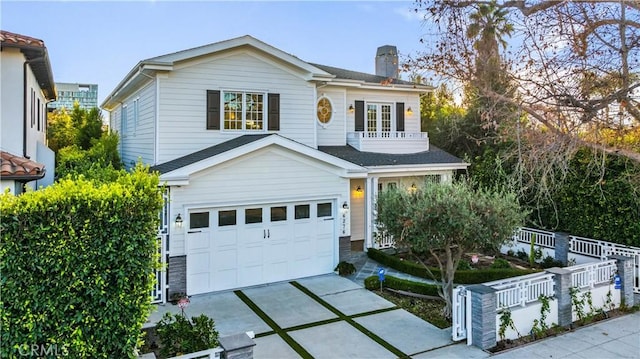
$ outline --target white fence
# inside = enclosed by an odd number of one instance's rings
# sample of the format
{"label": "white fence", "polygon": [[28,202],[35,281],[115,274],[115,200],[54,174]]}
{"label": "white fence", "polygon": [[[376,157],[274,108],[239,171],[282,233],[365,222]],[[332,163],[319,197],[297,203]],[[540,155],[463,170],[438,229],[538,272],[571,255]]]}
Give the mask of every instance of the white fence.
{"label": "white fence", "polygon": [[[542,304],[538,299],[541,294],[549,299],[550,308],[545,323],[548,328],[558,320],[558,306],[554,283],[554,274],[544,273],[516,277],[500,281],[489,282],[484,284],[497,290],[497,307],[496,324],[497,336],[500,325],[502,312],[506,310],[510,311],[515,330],[508,328],[505,333],[505,339],[515,339],[520,336],[529,334],[534,325],[533,319],[541,320],[541,312]],[[614,290],[611,281],[617,267],[615,259],[583,265],[572,266],[564,268],[572,272],[572,286],[580,289],[579,295],[583,298],[590,297],[591,301],[584,304],[583,312],[597,311],[606,307],[618,307],[620,303],[620,291]],[[572,320],[578,320],[577,309],[572,307]]]}
{"label": "white fence", "polygon": [[485,283],[483,284],[497,290],[496,294],[497,298],[497,310],[501,309],[521,306],[523,307],[532,302],[537,301],[541,294],[549,297],[554,295],[554,275],[546,273],[537,273],[528,275],[511,278],[503,280]]}
{"label": "white fence", "polygon": [[382,231],[375,233],[375,244],[377,245],[376,249],[396,248],[395,247],[395,241],[392,235],[389,234],[383,231]]}
{"label": "white fence", "polygon": [[555,248],[555,233],[526,227],[523,227],[518,229],[514,235],[519,242],[528,243],[530,244],[533,238],[535,237],[534,244],[542,247],[551,248]]}
{"label": "white fence", "polygon": [[604,283],[611,283],[617,270],[616,260],[607,260],[609,261],[597,262],[569,267],[565,268],[572,271],[572,286],[579,288],[593,288],[597,285]]}

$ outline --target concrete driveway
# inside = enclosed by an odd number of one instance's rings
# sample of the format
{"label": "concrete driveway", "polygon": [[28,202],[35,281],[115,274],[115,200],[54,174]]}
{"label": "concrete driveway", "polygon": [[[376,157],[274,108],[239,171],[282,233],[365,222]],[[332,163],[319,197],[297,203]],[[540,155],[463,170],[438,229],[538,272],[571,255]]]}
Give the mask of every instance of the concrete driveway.
{"label": "concrete driveway", "polygon": [[[249,331],[256,333],[254,352],[254,358],[295,358],[304,357],[327,358],[392,358],[445,353],[449,356],[469,358],[487,356],[480,349],[464,348],[457,356],[458,345],[453,346],[450,329],[440,329],[403,310],[347,279],[333,274],[248,288],[236,291],[192,296],[190,306],[184,310],[188,316],[196,316],[203,313],[214,319],[221,337]],[[148,326],[157,322],[165,312],[179,312],[180,308],[171,304],[159,305],[149,319]]]}

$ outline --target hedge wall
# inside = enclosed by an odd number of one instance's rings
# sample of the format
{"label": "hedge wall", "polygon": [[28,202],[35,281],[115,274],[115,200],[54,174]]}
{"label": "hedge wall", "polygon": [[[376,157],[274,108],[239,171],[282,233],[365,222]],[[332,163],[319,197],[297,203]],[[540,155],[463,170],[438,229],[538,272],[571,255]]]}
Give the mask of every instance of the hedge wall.
{"label": "hedge wall", "polygon": [[[385,276],[384,287],[393,289],[406,291],[419,294],[434,296],[439,296],[438,291],[439,286],[437,285],[411,281],[390,276]],[[371,276],[366,278],[364,282],[365,288],[371,290],[380,289],[380,282],[378,276]]]}
{"label": "hedge wall", "polygon": [[[525,270],[512,268],[506,269],[465,270],[456,270],[454,278],[454,283],[459,284],[478,284],[491,281],[524,275],[533,273],[539,270]],[[367,253],[368,257],[381,264],[405,273],[419,277],[429,279],[434,279],[429,276],[426,268],[419,264],[409,261],[402,260],[394,256],[387,254],[380,250],[369,248]],[[439,268],[430,268],[431,272],[436,276],[435,280],[440,280],[440,272]]]}
{"label": "hedge wall", "polygon": [[139,340],[142,326],[150,310],[150,297],[157,260],[156,249],[157,219],[162,202],[158,186],[158,177],[138,168],[132,173],[121,176],[114,183],[100,184],[85,180],[64,180],[39,191],[25,193],[17,197],[7,194],[0,195],[0,265],[2,293],[0,300],[1,337],[0,357],[21,357],[35,348],[38,353],[53,353],[78,358],[119,358],[132,357]]}
{"label": "hedge wall", "polygon": [[606,171],[602,174],[600,169],[591,167],[594,155],[590,150],[583,149],[579,151],[571,161],[570,170],[565,179],[563,185],[553,196],[553,203],[545,206],[536,206],[535,211],[532,216],[535,220],[533,225],[551,230],[562,231],[578,236],[603,240],[630,246],[640,247],[640,188],[637,183],[640,176],[640,165],[624,158],[609,154],[605,159]]}

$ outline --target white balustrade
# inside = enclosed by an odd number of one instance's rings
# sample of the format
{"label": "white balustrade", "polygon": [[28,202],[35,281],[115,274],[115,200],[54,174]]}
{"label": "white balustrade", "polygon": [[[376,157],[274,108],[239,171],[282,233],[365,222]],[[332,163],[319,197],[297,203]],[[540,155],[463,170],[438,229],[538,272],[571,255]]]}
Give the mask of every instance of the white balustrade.
{"label": "white balustrade", "polygon": [[590,287],[592,288],[596,285],[610,282],[615,274],[617,270],[616,260],[609,260],[607,261],[599,262],[567,267],[566,269],[571,271],[572,283],[573,287],[583,288]]}
{"label": "white balustrade", "polygon": [[514,235],[514,239],[520,242],[527,243],[531,243],[532,239],[535,234],[535,243],[533,244],[543,247],[551,248],[555,248],[555,233],[551,232],[524,227],[518,229]]}
{"label": "white balustrade", "polygon": [[503,308],[508,308],[518,306],[524,306],[528,303],[537,301],[540,295],[549,296],[554,296],[554,275],[546,273],[539,274],[535,274],[527,275],[498,281],[483,283],[484,285],[489,286],[497,290],[496,294],[498,309]]}

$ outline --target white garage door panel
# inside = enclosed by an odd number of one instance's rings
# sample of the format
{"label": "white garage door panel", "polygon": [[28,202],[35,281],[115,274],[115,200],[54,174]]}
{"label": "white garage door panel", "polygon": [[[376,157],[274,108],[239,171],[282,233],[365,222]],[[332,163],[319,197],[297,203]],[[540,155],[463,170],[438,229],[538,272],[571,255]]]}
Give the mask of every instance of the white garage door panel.
{"label": "white garage door panel", "polygon": [[[331,203],[331,210],[335,212],[335,200],[302,202],[298,203],[251,206],[232,208],[197,210],[198,214],[207,211],[210,219],[208,228],[199,228],[197,233],[187,232],[187,287],[188,295],[230,289],[332,272],[335,264],[335,246],[336,246],[334,213],[330,216],[318,217],[317,203]],[[236,215],[236,223],[224,226],[218,226],[218,215],[220,211],[235,211]],[[296,204],[302,206],[302,216],[307,218],[295,219]],[[254,222],[260,222],[258,207],[262,209],[262,223],[246,223],[245,213]],[[309,207],[306,215],[303,209]]]}

